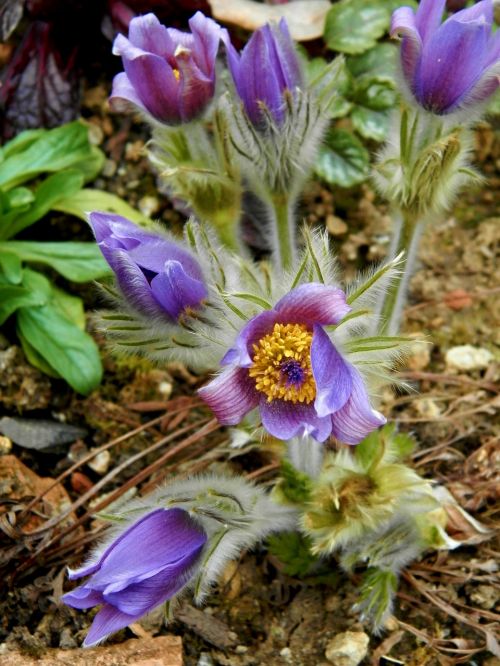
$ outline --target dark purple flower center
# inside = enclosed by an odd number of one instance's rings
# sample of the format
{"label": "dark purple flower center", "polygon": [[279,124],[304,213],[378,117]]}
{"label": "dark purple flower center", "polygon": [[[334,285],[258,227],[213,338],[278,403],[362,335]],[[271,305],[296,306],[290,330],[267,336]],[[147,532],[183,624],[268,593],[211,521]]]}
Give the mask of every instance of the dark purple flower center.
{"label": "dark purple flower center", "polygon": [[293,386],[297,387],[301,385],[305,378],[305,371],[302,365],[299,361],[290,358],[289,360],[283,361],[280,366],[280,371],[287,387]]}

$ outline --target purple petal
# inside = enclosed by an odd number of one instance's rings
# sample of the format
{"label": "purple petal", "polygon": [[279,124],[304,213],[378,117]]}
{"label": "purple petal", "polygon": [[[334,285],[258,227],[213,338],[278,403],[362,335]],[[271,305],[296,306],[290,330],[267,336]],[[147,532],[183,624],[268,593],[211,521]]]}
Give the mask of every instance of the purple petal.
{"label": "purple petal", "polygon": [[179,85],[172,68],[164,58],[142,50],[134,46],[121,34],[115,39],[114,53],[121,55],[124,67],[129,80],[146,109],[157,119],[161,121],[177,123],[181,121],[178,102]]}
{"label": "purple petal", "polygon": [[104,605],[95,617],[90,629],[83,643],[83,647],[91,647],[103,640],[111,634],[135,622],[141,616],[131,616],[124,613],[109,605]]}
{"label": "purple petal", "polygon": [[235,344],[226,354],[221,361],[221,365],[226,365],[235,364],[241,367],[250,367],[253,363],[252,358],[253,352],[252,345],[264,336],[272,331],[273,327],[277,320],[277,313],[273,310],[267,310],[251,319],[243,328],[237,338]]}
{"label": "purple petal", "polygon": [[460,104],[461,100],[480,78],[487,56],[490,29],[485,20],[481,18],[466,22],[455,19],[460,13],[446,21],[433,35],[423,50],[420,69],[418,74],[415,94],[425,107],[437,113],[447,113]]}
{"label": "purple petal", "polygon": [[214,79],[204,75],[195,63],[194,59],[189,52],[180,52],[176,58],[177,67],[180,73],[179,88],[179,96],[180,112],[184,122],[186,122],[198,116],[213,96],[215,89]]}
{"label": "purple petal", "polygon": [[404,74],[412,90],[414,86],[414,78],[420,59],[422,48],[422,40],[417,27],[413,10],[408,7],[401,7],[394,12],[392,16],[391,27],[391,37],[398,36],[402,38],[401,51],[401,61]]}
{"label": "purple petal", "polygon": [[464,9],[454,14],[450,19],[466,23],[479,20],[485,21],[489,27],[491,27],[494,19],[494,12],[492,0],[482,0],[474,4],[470,7]]}
{"label": "purple petal", "polygon": [[350,398],[344,406],[331,417],[333,426],[332,433],[338,440],[347,444],[357,444],[375,429],[386,423],[385,417],[371,407],[368,395],[362,378],[359,372],[352,366],[350,366],[352,382],[352,390]]}
{"label": "purple petal", "polygon": [[337,324],[352,309],[346,302],[346,295],[341,289],[317,283],[309,283],[300,286],[292,290],[277,303],[274,309],[279,315],[279,321],[286,322],[327,325]]}
{"label": "purple petal", "polygon": [[321,327],[316,325],[314,330],[311,348],[311,358],[312,370],[316,386],[316,398],[314,404],[317,415],[321,417],[330,415],[343,407],[350,396],[352,388],[352,380],[349,365],[336,350],[329,337]]}
{"label": "purple petal", "polygon": [[150,285],[141,268],[132,260],[126,250],[113,250],[111,259],[104,255],[114,272],[119,287],[129,304],[138,312],[148,316],[167,315],[153,295]]}
{"label": "purple petal", "polygon": [[446,0],[421,0],[418,7],[415,18],[417,28],[421,36],[422,42],[427,41],[438,28],[440,25],[446,3]]}
{"label": "purple petal", "polygon": [[313,404],[292,403],[291,401],[275,400],[268,402],[266,397],[262,397],[260,401],[260,412],[263,426],[270,434],[279,439],[287,440],[297,436],[310,436],[321,442],[327,439],[331,432],[332,427],[331,416],[321,417],[317,415]]}
{"label": "purple petal", "polygon": [[198,263],[190,253],[176,243],[172,242],[161,236],[151,234],[140,243],[130,249],[128,253],[131,258],[141,267],[155,273],[159,273],[163,271],[166,261],[173,261],[181,263],[188,274],[199,280],[203,279],[202,271]]}
{"label": "purple petal", "polygon": [[105,212],[100,212],[96,211],[89,214],[89,222],[92,228],[98,244],[108,240],[107,248],[127,249],[128,250],[134,249],[142,243],[149,243],[157,241],[162,238],[157,234],[147,231],[124,217]]}
{"label": "purple petal", "polygon": [[[136,17],[130,22],[128,36],[129,41],[136,47],[144,51],[152,53],[167,59],[172,57],[175,51],[176,45],[170,36],[166,27],[162,25],[154,14],[150,13],[145,15]],[[123,55],[119,51],[117,55]]]}
{"label": "purple petal", "polygon": [[285,87],[291,90],[301,85],[303,77],[294,43],[290,34],[286,20],[282,18],[279,23],[277,28],[272,29],[275,40],[275,46]]}
{"label": "purple petal", "polygon": [[103,603],[103,597],[101,592],[90,589],[85,585],[76,588],[70,592],[62,596],[61,599],[66,605],[79,609],[86,609]]}
{"label": "purple petal", "polygon": [[227,30],[223,29],[214,21],[199,11],[189,20],[189,26],[193,36],[193,57],[204,74],[213,80],[213,75],[215,67],[215,62],[221,38],[225,41],[228,39]]}
{"label": "purple petal", "polygon": [[197,392],[200,396],[209,406],[221,424],[228,425],[237,425],[246,414],[257,406],[259,399],[253,382],[246,369],[233,367],[225,370],[208,384]]}
{"label": "purple petal", "polygon": [[104,600],[127,615],[143,615],[179,592],[193,576],[195,566],[203,548],[203,544],[177,562],[165,568],[154,576],[130,585],[125,589],[115,592],[104,591]]}
{"label": "purple petal", "polygon": [[206,542],[207,536],[203,529],[194,521],[186,511],[178,508],[155,510],[142,518],[125,531],[107,550],[101,559],[99,570],[85,584],[95,590],[116,591],[155,575],[170,565],[174,564],[202,548]]}
{"label": "purple petal", "polygon": [[123,112],[128,110],[128,105],[131,104],[144,112],[148,111],[136,92],[125,72],[121,72],[113,78],[112,91],[109,101],[112,109],[119,112]]}
{"label": "purple petal", "polygon": [[153,295],[163,308],[173,319],[177,320],[180,314],[188,308],[198,308],[203,300],[207,297],[208,293],[204,283],[189,276],[180,262],[176,261],[167,261],[162,272],[157,275],[151,282],[151,288]]}

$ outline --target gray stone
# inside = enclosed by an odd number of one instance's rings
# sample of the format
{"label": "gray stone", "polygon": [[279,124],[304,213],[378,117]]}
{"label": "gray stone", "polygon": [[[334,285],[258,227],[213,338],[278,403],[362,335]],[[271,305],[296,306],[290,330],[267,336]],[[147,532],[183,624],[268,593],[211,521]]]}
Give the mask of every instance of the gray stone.
{"label": "gray stone", "polygon": [[22,447],[30,449],[41,450],[48,449],[72,442],[87,435],[87,431],[79,427],[53,421],[12,417],[2,417],[0,420],[0,433],[11,439],[16,444]]}

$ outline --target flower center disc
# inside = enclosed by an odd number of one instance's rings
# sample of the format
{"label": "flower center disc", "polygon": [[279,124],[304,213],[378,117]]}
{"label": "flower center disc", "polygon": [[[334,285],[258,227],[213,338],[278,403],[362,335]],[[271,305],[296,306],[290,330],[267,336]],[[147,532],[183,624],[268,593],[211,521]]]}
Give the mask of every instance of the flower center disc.
{"label": "flower center disc", "polygon": [[303,324],[275,324],[272,332],[261,338],[253,347],[254,352],[253,364],[249,369],[249,376],[255,379],[256,389],[266,395],[269,403],[275,399],[279,399],[292,402],[309,403],[314,400],[316,393],[316,388],[312,372],[310,354],[312,339],[312,332]]}

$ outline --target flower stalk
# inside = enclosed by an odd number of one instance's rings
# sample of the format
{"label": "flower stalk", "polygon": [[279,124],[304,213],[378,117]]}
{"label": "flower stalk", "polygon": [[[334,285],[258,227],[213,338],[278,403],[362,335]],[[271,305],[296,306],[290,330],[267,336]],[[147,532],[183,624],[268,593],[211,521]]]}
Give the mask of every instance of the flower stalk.
{"label": "flower stalk", "polygon": [[271,202],[271,211],[273,219],[273,231],[274,239],[273,245],[275,255],[274,259],[277,265],[283,270],[290,270],[293,266],[296,260],[295,223],[293,211],[293,205],[288,194],[281,192],[277,192],[272,195]]}

